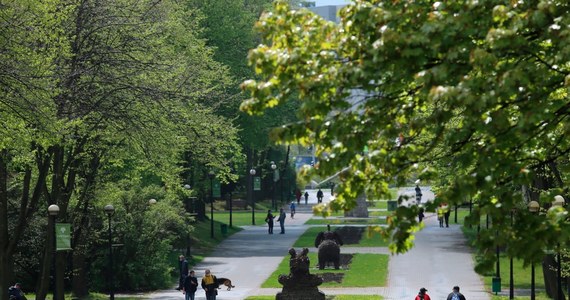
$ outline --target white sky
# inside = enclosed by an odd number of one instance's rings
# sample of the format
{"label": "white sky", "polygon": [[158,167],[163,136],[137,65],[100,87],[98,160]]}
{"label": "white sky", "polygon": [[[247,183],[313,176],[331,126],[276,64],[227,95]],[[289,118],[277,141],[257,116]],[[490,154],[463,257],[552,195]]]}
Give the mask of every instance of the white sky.
{"label": "white sky", "polygon": [[349,0],[312,0],[316,2],[316,6],[334,5],[344,4],[348,4],[349,2]]}

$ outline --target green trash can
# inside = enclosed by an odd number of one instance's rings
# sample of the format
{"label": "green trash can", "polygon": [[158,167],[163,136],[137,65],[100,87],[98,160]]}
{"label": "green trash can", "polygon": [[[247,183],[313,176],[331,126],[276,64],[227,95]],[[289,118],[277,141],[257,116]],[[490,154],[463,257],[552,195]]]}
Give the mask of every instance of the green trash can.
{"label": "green trash can", "polygon": [[220,224],[220,227],[222,235],[226,235],[228,231],[228,227],[227,224]]}
{"label": "green trash can", "polygon": [[492,292],[496,293],[501,292],[501,278],[499,277],[493,277],[492,280]]}
{"label": "green trash can", "polygon": [[395,211],[397,208],[397,201],[395,200],[388,200],[387,203],[387,210],[390,211]]}

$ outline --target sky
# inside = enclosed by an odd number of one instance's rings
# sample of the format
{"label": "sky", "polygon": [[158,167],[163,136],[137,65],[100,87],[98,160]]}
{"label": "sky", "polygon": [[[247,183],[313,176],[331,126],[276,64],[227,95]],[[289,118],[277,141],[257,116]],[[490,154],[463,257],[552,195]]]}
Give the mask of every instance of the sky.
{"label": "sky", "polygon": [[344,4],[348,4],[349,2],[349,0],[311,0],[316,2],[316,6],[334,5]]}

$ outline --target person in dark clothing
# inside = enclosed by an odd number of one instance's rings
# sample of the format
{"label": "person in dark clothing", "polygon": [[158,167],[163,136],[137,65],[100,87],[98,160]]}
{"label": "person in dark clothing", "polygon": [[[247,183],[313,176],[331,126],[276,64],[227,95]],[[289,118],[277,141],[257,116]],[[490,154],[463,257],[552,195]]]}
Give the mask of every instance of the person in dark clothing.
{"label": "person in dark clothing", "polygon": [[275,217],[272,215],[271,210],[268,210],[267,217],[266,215],[265,221],[268,225],[268,234],[273,234],[274,220]]}
{"label": "person in dark clothing", "polygon": [[323,197],[324,197],[323,193],[321,189],[319,189],[317,193],[317,195],[318,203],[322,203]]}
{"label": "person in dark clothing", "polygon": [[183,255],[180,255],[179,258],[179,269],[180,273],[179,280],[179,285],[177,289],[178,290],[182,290],[183,282],[188,273],[188,262]]}
{"label": "person in dark clothing", "polygon": [[465,296],[458,291],[460,290],[459,286],[454,286],[453,289],[452,293],[449,294],[447,298],[447,300],[466,300]]}
{"label": "person in dark clothing", "polygon": [[185,300],[194,300],[195,298],[195,293],[197,290],[198,285],[197,280],[196,276],[195,278],[195,273],[192,269],[185,278],[183,284],[183,292],[185,295]]}
{"label": "person in dark clothing", "polygon": [[281,230],[280,234],[284,234],[285,233],[284,224],[286,216],[286,214],[282,208],[280,209],[280,213],[277,221],[279,222]]}
{"label": "person in dark clothing", "polygon": [[420,208],[418,214],[419,223],[421,223],[424,217],[425,217],[424,212],[424,208]]}
{"label": "person in dark clothing", "polygon": [[308,199],[309,195],[307,191],[304,193],[305,202],[306,206],[308,203]]}
{"label": "person in dark clothing", "polygon": [[446,204],[446,210],[444,212],[444,219],[446,227],[449,227],[449,220],[451,212],[451,210],[450,206]]}
{"label": "person in dark clothing", "polygon": [[9,298],[7,299],[12,300],[26,300],[26,298],[24,295],[24,294],[21,289],[21,284],[19,283],[15,283],[14,286],[10,287],[8,291]]}
{"label": "person in dark clothing", "polygon": [[218,289],[217,278],[212,274],[211,273],[209,269],[205,269],[205,276],[202,278],[201,285],[204,290],[206,294],[206,299],[209,300],[216,300],[217,290]]}
{"label": "person in dark clothing", "polygon": [[416,204],[420,204],[421,202],[422,195],[421,188],[419,186],[420,180],[416,180],[415,195],[416,193]]}

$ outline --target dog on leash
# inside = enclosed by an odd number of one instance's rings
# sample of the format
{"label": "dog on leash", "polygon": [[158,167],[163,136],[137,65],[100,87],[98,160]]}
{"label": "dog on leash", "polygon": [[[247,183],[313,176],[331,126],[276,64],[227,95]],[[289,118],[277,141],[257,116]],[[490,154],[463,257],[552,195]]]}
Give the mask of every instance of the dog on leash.
{"label": "dog on leash", "polygon": [[[226,278],[216,278],[218,286],[222,286],[222,285],[226,286],[228,291],[229,291],[236,286],[232,285],[232,281],[230,279]],[[217,287],[220,289],[221,289],[221,287]]]}

